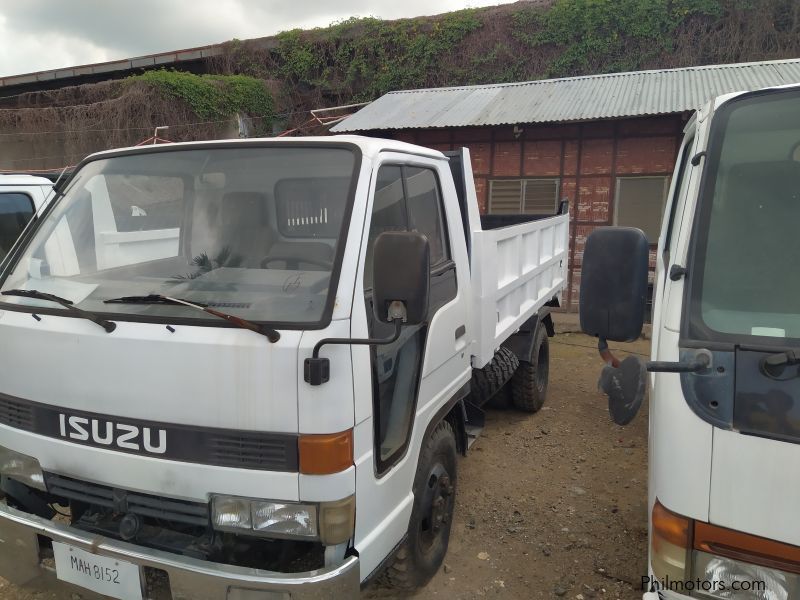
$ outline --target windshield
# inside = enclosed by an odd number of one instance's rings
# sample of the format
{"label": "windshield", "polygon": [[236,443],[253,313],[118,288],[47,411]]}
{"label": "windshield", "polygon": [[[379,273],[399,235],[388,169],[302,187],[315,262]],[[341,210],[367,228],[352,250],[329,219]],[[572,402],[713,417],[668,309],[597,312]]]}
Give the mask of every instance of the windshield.
{"label": "windshield", "polygon": [[[217,321],[214,317],[184,306],[161,303],[105,303],[111,299],[152,294],[177,297],[253,321],[289,324],[320,324],[330,319],[338,259],[358,157],[347,147],[276,144],[271,146],[243,144],[237,147],[177,148],[89,161],[75,176],[65,194],[40,225],[22,253],[9,266],[0,290],[30,289],[60,296],[82,309],[123,319],[165,321],[187,318]],[[65,309],[43,300],[3,295],[2,303],[60,311]]]}
{"label": "windshield", "polygon": [[797,275],[797,262],[800,255],[800,118],[800,92],[792,90],[749,95],[723,105],[714,117],[705,180],[701,193],[695,243],[694,266],[689,269],[692,276],[689,313],[689,338],[735,342],[744,338],[772,345],[795,343],[800,339],[800,279]]}

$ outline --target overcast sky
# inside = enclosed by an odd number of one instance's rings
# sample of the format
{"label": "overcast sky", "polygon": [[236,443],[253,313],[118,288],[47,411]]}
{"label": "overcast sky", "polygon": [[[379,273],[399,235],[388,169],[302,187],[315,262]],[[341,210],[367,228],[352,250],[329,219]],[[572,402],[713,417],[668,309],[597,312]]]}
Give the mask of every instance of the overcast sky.
{"label": "overcast sky", "polygon": [[463,8],[502,4],[511,0],[372,0],[40,0],[0,0],[0,76],[4,76],[119,59],[221,42],[234,38],[243,39],[270,35],[287,29],[322,26],[353,16],[374,16],[389,19],[446,12]]}

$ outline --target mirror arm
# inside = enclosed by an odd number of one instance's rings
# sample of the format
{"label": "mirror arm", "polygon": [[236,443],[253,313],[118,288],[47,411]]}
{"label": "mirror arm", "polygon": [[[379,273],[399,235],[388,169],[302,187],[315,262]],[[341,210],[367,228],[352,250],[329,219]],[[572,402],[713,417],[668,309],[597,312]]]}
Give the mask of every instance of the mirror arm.
{"label": "mirror arm", "polygon": [[707,350],[699,350],[693,361],[678,362],[656,361],[647,361],[646,368],[648,372],[685,373],[695,373],[707,370],[711,367],[712,361],[712,354]]}
{"label": "mirror arm", "polygon": [[394,319],[395,331],[391,337],[387,338],[370,338],[364,339],[342,338],[326,338],[319,341],[314,347],[312,354],[313,359],[318,359],[319,352],[322,346],[334,344],[343,345],[386,345],[395,342],[400,336],[403,321],[399,319]]}
{"label": "mirror arm", "polygon": [[612,353],[605,338],[600,338],[598,342],[598,350],[602,359],[605,363],[610,365],[615,368],[619,368],[620,362]]}
{"label": "mirror arm", "polygon": [[326,338],[321,340],[314,346],[311,358],[306,358],[304,362],[304,378],[305,382],[313,386],[318,386],[328,381],[330,377],[330,362],[328,358],[319,358],[320,349],[325,345],[385,345],[390,344],[398,340],[400,336],[403,324],[403,318],[395,318],[393,321],[395,328],[394,334],[388,338],[370,338],[364,339],[342,338]]}

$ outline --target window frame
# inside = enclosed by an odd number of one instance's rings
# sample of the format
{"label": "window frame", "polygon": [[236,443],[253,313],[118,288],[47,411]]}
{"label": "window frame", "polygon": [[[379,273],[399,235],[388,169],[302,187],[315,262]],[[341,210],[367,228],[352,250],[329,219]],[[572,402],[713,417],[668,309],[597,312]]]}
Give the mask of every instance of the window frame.
{"label": "window frame", "polygon": [[[488,180],[489,186],[488,190],[487,205],[488,214],[527,214],[531,215],[548,214],[557,215],[559,209],[562,181],[560,177],[496,177]],[[549,181],[555,184],[554,204],[552,213],[524,212],[525,195],[525,191],[528,181]],[[503,213],[494,212],[492,205],[492,193],[493,187],[496,182],[521,182],[519,202],[519,210],[515,213]]]}
{"label": "window frame", "polygon": [[[273,326],[281,330],[324,330],[331,324],[339,288],[354,206],[359,185],[364,157],[362,149],[358,144],[347,141],[323,142],[300,139],[291,142],[268,139],[252,139],[252,140],[193,142],[186,145],[166,144],[107,151],[84,158],[75,168],[57,194],[45,205],[38,217],[36,227],[27,227],[15,247],[16,251],[7,255],[2,262],[4,266],[17,264],[21,252],[25,251],[42,225],[80,178],[85,167],[95,161],[146,154],[159,154],[163,152],[182,152],[194,150],[230,150],[276,148],[317,148],[347,150],[353,155],[352,179],[347,198],[337,252],[334,258],[334,267],[331,273],[329,292],[321,319],[315,322],[297,322],[253,321],[260,324]],[[189,316],[169,318],[158,316],[137,315],[132,313],[98,313],[99,316],[121,322],[156,324],[168,324],[233,329],[238,327],[222,319],[214,320]],[[0,302],[0,309],[17,312],[43,314],[57,316],[71,316],[62,308],[37,307]],[[0,288],[4,284],[13,269],[4,269],[0,275]]]}
{"label": "window frame", "polygon": [[[432,172],[436,182],[439,219],[443,238],[444,258],[436,263],[432,262],[430,272],[433,277],[456,267],[452,257],[452,251],[450,243],[450,236],[444,204],[444,198],[438,170],[429,165],[422,166],[394,161],[388,161],[380,164],[374,172],[374,177],[377,182],[377,173],[384,167],[397,167],[401,169],[401,179],[403,190],[403,208],[406,218],[405,232],[410,232],[409,226],[410,220],[410,211],[408,203],[408,192],[406,180],[406,167],[425,169]],[[371,227],[373,213],[369,212],[368,234]],[[372,286],[364,289],[364,293],[372,292]],[[365,256],[369,249],[365,247]],[[369,243],[369,234],[366,241]]]}
{"label": "window frame", "polygon": [[[619,205],[622,185],[619,184],[624,181],[650,179],[656,180],[657,179],[663,180],[663,193],[660,207],[658,213],[663,220],[665,207],[669,198],[669,191],[671,180],[671,175],[620,175],[615,177],[615,189],[613,211],[612,225],[619,226],[618,220],[619,218]],[[648,243],[652,248],[657,246],[663,222],[659,222],[655,239],[648,238]]]}
{"label": "window frame", "polygon": [[[422,377],[422,373],[428,344],[428,324],[441,306],[432,308],[427,322],[417,327],[413,334],[421,336],[421,346],[418,359],[417,372],[409,423],[403,443],[384,459],[381,455],[380,444],[380,432],[381,417],[379,384],[376,377],[377,347],[370,348],[370,369],[372,396],[372,401],[374,472],[376,479],[380,479],[392,473],[394,467],[404,459],[408,452],[413,435]],[[405,231],[413,231],[409,228],[410,220],[406,168],[426,169],[432,172],[436,185],[439,220],[441,225],[445,258],[437,263],[430,263],[430,278],[441,276],[450,271],[454,271],[455,294],[448,302],[458,297],[456,265],[452,257],[452,249],[450,243],[450,233],[444,203],[444,196],[438,169],[432,164],[411,164],[395,160],[379,163],[373,173],[373,178],[377,183],[377,175],[383,167],[399,167],[401,171],[401,180],[403,188],[403,203],[406,222]],[[372,287],[363,289],[368,326],[374,323],[374,317],[370,314],[371,304],[373,298]],[[368,214],[367,231],[367,243],[369,243],[374,205],[374,190],[372,197],[373,205]],[[364,265],[366,265],[366,254],[370,249],[364,248]],[[370,336],[375,332],[371,328]]]}
{"label": "window frame", "polygon": [[26,224],[20,231],[15,240],[9,248],[5,255],[0,260],[0,264],[5,263],[6,259],[11,255],[11,250],[21,238],[26,229],[36,215],[36,207],[35,202],[32,196],[28,191],[17,189],[12,189],[4,190],[0,187],[0,197],[7,195],[16,195],[23,196],[28,199],[31,209],[31,215]]}
{"label": "window frame", "polygon": [[798,338],[784,338],[728,333],[716,331],[706,324],[699,309],[702,288],[704,279],[707,244],[707,234],[713,203],[713,194],[717,179],[721,154],[728,122],[733,111],[745,101],[794,95],[800,97],[800,92],[796,88],[774,89],[770,88],[740,94],[715,109],[706,140],[705,155],[690,224],[690,237],[686,260],[687,270],[683,292],[679,345],[686,348],[704,348],[721,351],[732,351],[738,346],[761,349],[770,349],[796,348]]}

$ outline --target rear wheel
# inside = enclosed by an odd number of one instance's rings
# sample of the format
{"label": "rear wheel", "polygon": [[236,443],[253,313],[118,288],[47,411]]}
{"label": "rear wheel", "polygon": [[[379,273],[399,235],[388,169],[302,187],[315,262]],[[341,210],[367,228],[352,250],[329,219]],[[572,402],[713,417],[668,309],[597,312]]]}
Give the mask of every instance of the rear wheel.
{"label": "rear wheel", "polygon": [[481,407],[494,397],[507,382],[511,379],[519,364],[517,356],[509,349],[501,346],[487,365],[480,369],[473,369],[471,385],[471,392],[477,404]]}
{"label": "rear wheel", "polygon": [[393,561],[384,574],[384,582],[397,589],[411,590],[424,586],[440,568],[447,551],[455,502],[457,452],[455,435],[450,422],[442,421],[433,431],[421,450],[414,486],[414,501],[407,538],[398,550]]}
{"label": "rear wheel", "polygon": [[544,327],[539,327],[537,331],[531,361],[521,361],[511,381],[512,402],[515,408],[524,412],[535,413],[541,409],[546,399],[549,375],[549,340]]}

